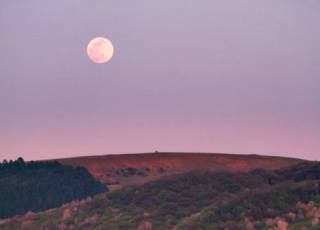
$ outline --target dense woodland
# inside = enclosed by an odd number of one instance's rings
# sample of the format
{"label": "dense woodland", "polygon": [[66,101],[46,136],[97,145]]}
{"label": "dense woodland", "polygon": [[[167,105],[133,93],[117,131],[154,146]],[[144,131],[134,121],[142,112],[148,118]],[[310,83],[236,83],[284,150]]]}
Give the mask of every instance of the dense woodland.
{"label": "dense woodland", "polygon": [[106,190],[104,185],[94,179],[84,167],[74,167],[62,165],[56,161],[40,162],[26,162],[21,158],[19,158],[15,161],[4,161],[0,165],[0,218],[5,218],[24,213],[28,211],[38,211],[56,207],[73,200],[76,200],[97,194]]}

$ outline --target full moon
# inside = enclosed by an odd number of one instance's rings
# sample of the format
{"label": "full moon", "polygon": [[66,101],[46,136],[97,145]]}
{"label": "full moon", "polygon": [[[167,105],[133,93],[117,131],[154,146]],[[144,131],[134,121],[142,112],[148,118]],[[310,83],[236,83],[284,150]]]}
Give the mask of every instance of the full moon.
{"label": "full moon", "polygon": [[101,64],[104,63],[108,62],[112,58],[114,51],[113,45],[109,39],[102,37],[96,37],[89,42],[87,48],[87,52],[88,56],[93,62]]}

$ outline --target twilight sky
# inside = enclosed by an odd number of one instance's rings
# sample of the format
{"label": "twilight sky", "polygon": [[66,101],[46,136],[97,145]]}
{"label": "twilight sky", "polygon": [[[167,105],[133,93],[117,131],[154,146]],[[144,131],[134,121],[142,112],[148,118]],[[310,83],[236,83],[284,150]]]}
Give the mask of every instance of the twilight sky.
{"label": "twilight sky", "polygon": [[[163,0],[159,1],[141,0],[130,1],[118,0],[56,0],[52,1],[36,0],[1,0],[0,7],[0,159],[11,159],[21,156],[27,159],[43,159],[84,155],[155,151],[185,151],[272,154],[320,160],[320,0]],[[113,59],[107,64],[94,64],[86,56],[86,47],[89,41],[96,36],[106,36],[114,43],[115,51]]]}

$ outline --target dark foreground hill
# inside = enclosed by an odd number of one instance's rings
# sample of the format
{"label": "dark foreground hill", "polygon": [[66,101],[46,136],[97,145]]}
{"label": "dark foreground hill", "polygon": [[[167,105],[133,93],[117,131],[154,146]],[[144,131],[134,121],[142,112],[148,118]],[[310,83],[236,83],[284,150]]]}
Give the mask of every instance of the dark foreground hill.
{"label": "dark foreground hill", "polygon": [[57,162],[24,162],[22,158],[17,159],[19,160],[0,163],[0,219],[16,215],[25,213],[28,211],[39,211],[46,210],[50,208],[58,207],[65,203],[95,195],[98,193],[106,191],[105,186],[103,185],[92,177],[85,168],[78,167],[64,166]]}
{"label": "dark foreground hill", "polygon": [[292,166],[276,170],[256,169],[249,172],[241,172],[198,170],[164,177],[156,181],[148,182],[141,186],[130,187],[109,193],[104,193],[88,199],[67,204],[62,207],[35,214],[30,214],[4,221],[0,229],[69,229],[154,230],[163,230],[167,229],[178,230],[222,229],[237,230],[246,229],[251,230],[255,229],[260,230],[266,229],[283,230],[320,229],[320,163],[314,162],[303,162]]}

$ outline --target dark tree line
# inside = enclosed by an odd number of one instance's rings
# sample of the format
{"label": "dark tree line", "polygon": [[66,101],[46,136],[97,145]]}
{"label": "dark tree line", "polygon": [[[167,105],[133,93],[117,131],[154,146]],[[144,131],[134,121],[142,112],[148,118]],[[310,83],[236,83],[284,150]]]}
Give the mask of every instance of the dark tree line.
{"label": "dark tree line", "polygon": [[94,179],[88,171],[82,167],[65,166],[56,161],[37,161],[25,162],[21,157],[14,161],[3,161],[0,165],[0,218],[5,218],[24,213],[28,211],[39,211],[57,207],[63,204],[74,200],[78,200],[105,191],[106,189],[104,185]]}

